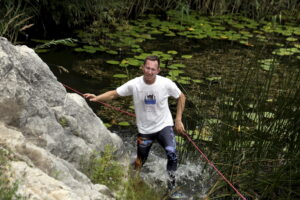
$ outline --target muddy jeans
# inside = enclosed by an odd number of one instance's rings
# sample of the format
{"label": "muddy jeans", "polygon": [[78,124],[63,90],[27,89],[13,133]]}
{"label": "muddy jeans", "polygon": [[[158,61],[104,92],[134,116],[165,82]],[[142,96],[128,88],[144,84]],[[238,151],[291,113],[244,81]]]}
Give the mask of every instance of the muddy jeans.
{"label": "muddy jeans", "polygon": [[137,169],[142,167],[142,166],[146,161],[150,150],[152,145],[155,140],[164,148],[167,156],[167,170],[171,179],[169,185],[169,187],[174,187],[175,183],[175,175],[174,173],[177,169],[177,162],[176,145],[174,133],[172,126],[168,126],[158,132],[150,134],[138,134],[137,141],[137,158],[135,162],[135,168]]}

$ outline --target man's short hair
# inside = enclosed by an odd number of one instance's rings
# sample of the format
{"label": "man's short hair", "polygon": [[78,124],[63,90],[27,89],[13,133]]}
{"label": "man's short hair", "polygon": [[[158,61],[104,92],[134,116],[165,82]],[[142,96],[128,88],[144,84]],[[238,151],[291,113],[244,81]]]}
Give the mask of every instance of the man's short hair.
{"label": "man's short hair", "polygon": [[151,56],[147,56],[144,61],[144,66],[146,64],[147,60],[153,61],[157,61],[158,65],[158,68],[160,68],[160,61],[159,57],[154,55],[149,55]]}

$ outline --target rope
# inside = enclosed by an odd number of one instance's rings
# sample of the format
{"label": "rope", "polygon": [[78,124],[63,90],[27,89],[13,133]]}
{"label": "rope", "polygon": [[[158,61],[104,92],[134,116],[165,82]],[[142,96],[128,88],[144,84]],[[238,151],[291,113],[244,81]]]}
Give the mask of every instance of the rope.
{"label": "rope", "polygon": [[205,159],[215,170],[230,186],[243,200],[247,200],[234,186],[223,174],[213,163],[213,162],[209,160],[207,156],[203,153],[193,140],[185,133],[182,134],[193,144],[193,145],[197,150]]}
{"label": "rope", "polygon": [[[231,188],[244,200],[247,200],[235,187],[223,174],[213,163],[213,162],[209,160],[207,156],[203,153],[193,140],[189,137],[187,133],[186,132],[182,134],[193,144],[193,145],[196,149],[205,159],[209,164],[210,166],[214,168],[215,171],[222,177],[224,181],[228,183]],[[135,114],[128,112],[116,107],[112,106],[109,104],[100,101],[96,101],[99,103],[107,107],[111,108],[115,110],[133,117],[136,117]],[[83,93],[81,93],[78,91],[64,84],[62,84],[65,88],[69,89],[82,96],[83,96]]]}
{"label": "rope", "polygon": [[[96,102],[105,106],[106,107],[110,108],[114,110],[125,114],[132,117],[136,117],[136,115],[132,113],[125,111],[119,108],[103,102],[101,101],[96,101]],[[63,86],[68,89],[76,93],[85,98],[83,95],[84,94],[80,92],[62,83]]]}

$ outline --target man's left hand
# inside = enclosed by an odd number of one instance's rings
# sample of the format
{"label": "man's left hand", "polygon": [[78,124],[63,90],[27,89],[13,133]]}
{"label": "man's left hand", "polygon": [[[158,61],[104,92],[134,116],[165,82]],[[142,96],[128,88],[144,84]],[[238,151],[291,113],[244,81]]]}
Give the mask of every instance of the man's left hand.
{"label": "man's left hand", "polygon": [[182,134],[186,132],[183,124],[182,121],[175,121],[175,131],[178,133]]}

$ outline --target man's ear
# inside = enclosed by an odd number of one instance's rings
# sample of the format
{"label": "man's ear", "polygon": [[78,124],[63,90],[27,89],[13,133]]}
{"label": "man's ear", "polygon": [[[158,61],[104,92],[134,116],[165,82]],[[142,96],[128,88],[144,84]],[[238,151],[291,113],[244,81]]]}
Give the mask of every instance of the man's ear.
{"label": "man's ear", "polygon": [[140,65],[140,69],[143,70],[144,65],[142,65],[144,64]]}

